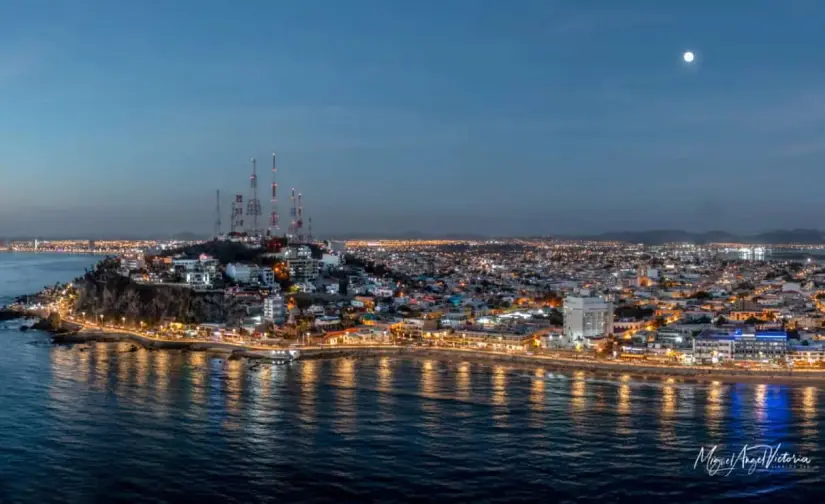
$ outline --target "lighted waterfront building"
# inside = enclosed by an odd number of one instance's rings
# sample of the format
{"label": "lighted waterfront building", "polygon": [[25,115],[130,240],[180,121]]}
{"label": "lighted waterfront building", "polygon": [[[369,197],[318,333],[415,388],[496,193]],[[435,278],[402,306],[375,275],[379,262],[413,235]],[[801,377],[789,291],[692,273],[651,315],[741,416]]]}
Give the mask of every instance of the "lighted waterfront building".
{"label": "lighted waterfront building", "polygon": [[737,329],[731,332],[719,332],[713,329],[705,330],[695,338],[693,346],[695,359],[700,362],[717,362],[727,360],[766,361],[773,361],[785,357],[787,350],[787,333],[783,331],[755,331],[749,327],[744,329]]}
{"label": "lighted waterfront building", "polygon": [[581,297],[569,296],[564,299],[563,307],[564,327],[564,334],[569,342],[579,342],[606,336],[613,332],[613,308],[611,303],[598,297]]}

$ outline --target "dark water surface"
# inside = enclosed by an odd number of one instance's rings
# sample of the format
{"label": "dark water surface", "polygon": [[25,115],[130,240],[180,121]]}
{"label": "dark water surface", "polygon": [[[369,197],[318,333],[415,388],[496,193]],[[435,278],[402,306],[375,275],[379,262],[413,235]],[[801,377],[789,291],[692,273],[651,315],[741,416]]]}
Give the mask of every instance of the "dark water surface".
{"label": "dark water surface", "polygon": [[[545,370],[429,360],[391,359],[309,361],[271,367],[194,352],[129,350],[130,344],[99,344],[52,348],[44,334],[22,333],[11,323],[0,331],[0,502],[449,502],[699,502],[737,500],[752,502],[822,502],[825,488],[822,420],[825,395],[820,387],[742,384],[695,384],[657,379],[648,381],[580,373],[550,374]],[[737,452],[746,444],[782,444],[782,449],[812,459],[807,468],[710,475],[694,465],[700,448],[718,444],[720,452]],[[34,265],[12,269],[30,282],[53,283],[66,271]],[[0,289],[9,270],[0,266]]]}

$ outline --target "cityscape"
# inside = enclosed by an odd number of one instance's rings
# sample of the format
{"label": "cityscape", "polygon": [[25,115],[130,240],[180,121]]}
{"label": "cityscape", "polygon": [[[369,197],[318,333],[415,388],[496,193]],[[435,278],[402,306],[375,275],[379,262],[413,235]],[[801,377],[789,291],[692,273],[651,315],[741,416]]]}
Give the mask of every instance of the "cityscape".
{"label": "cityscape", "polygon": [[0,432],[0,504],[133,503],[635,503],[820,502],[825,480],[825,174],[824,1],[705,2],[526,0],[246,2],[120,2],[0,2]]}
{"label": "cityscape", "polygon": [[[548,240],[444,241],[301,241],[233,231],[206,242],[35,242],[34,250],[69,253],[104,253],[109,257],[98,266],[99,277],[109,284],[127,279],[134,285],[191,291],[189,295],[220,298],[227,308],[225,317],[213,312],[190,312],[176,319],[174,301],[154,313],[142,307],[95,298],[83,285],[28,298],[23,310],[57,306],[64,319],[89,327],[116,331],[131,330],[147,338],[230,342],[252,347],[317,348],[344,346],[407,345],[601,361],[635,365],[803,372],[825,368],[825,269],[808,256],[800,260],[765,260],[765,253],[782,255],[782,247],[672,244],[660,246]],[[9,251],[31,251],[31,244],[11,244]]]}

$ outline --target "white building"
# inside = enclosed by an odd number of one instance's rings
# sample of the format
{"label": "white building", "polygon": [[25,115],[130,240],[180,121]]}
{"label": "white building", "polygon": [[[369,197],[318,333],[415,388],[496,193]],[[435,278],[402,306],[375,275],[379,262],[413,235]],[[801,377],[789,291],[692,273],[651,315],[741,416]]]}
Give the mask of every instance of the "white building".
{"label": "white building", "polygon": [[202,272],[190,271],[186,273],[185,278],[186,283],[194,287],[206,287],[210,286],[212,280],[211,275],[207,272]]}
{"label": "white building", "polygon": [[290,279],[295,283],[311,282],[317,279],[319,275],[319,265],[318,261],[312,258],[311,249],[306,246],[299,246],[297,247],[291,247],[284,252],[284,256],[289,271]]}
{"label": "white building", "polygon": [[250,283],[253,279],[257,280],[258,270],[257,266],[237,263],[229,263],[226,268],[226,275],[235,281],[241,283]]}
{"label": "white building", "polygon": [[613,330],[613,308],[611,303],[597,297],[575,297],[571,296],[565,298],[563,307],[564,323],[564,333],[567,339],[572,342],[582,341],[591,338],[598,338],[611,334]]}
{"label": "white building", "polygon": [[280,294],[275,294],[264,299],[264,320],[272,322],[283,320],[285,313],[285,308],[284,299]]}
{"label": "white building", "polygon": [[186,272],[193,271],[206,271],[214,274],[217,271],[218,261],[210,256],[202,253],[199,257],[195,258],[180,257],[172,259],[172,263],[173,269],[182,270]]}

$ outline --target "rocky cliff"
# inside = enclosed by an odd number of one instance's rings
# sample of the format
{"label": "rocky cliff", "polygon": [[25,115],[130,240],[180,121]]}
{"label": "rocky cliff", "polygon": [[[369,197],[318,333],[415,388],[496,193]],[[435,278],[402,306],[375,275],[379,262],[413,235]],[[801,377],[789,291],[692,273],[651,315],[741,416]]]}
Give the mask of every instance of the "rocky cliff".
{"label": "rocky cliff", "polygon": [[224,322],[235,323],[247,314],[246,307],[232,299],[225,299],[223,292],[200,292],[181,286],[139,284],[110,271],[97,271],[86,275],[76,286],[78,291],[76,306],[76,312],[85,312],[89,318],[102,314],[107,318],[125,317],[131,321],[143,321],[150,323],[171,319],[184,323],[217,323]]}

